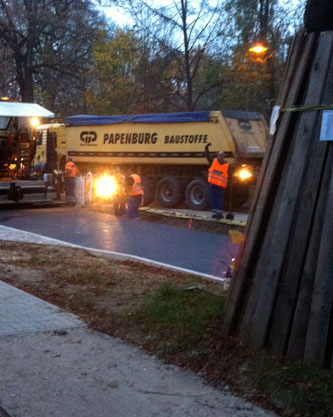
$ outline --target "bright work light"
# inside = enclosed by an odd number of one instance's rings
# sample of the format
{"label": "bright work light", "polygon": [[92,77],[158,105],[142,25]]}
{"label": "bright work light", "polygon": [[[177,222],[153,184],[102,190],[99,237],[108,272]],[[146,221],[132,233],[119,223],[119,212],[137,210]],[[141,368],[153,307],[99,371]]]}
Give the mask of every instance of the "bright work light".
{"label": "bright work light", "polygon": [[109,198],[116,193],[117,189],[117,183],[113,176],[104,176],[99,178],[98,178],[95,183],[95,191],[97,196],[100,197],[105,198]]}
{"label": "bright work light", "polygon": [[30,123],[32,127],[37,127],[40,123],[39,119],[36,117],[34,117],[30,119]]}

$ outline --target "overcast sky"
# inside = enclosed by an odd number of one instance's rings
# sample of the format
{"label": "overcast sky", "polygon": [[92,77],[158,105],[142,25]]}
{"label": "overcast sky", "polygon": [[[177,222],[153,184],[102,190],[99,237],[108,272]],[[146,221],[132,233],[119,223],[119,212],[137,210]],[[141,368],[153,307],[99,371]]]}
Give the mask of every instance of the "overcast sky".
{"label": "overcast sky", "polygon": [[[111,7],[104,7],[104,12],[107,18],[110,18],[116,23],[120,26],[130,25],[134,23],[130,16],[124,11],[124,9],[118,6],[113,6]],[[297,7],[304,7],[306,0],[279,0],[281,4],[286,5],[290,7],[292,6]],[[166,4],[171,4],[173,0],[157,0],[157,4],[160,5]]]}

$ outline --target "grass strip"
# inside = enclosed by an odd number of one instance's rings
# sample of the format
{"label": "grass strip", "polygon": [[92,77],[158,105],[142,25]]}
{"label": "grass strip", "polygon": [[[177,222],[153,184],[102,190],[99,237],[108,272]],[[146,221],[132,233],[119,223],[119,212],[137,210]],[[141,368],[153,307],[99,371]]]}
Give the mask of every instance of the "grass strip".
{"label": "grass strip", "polygon": [[[219,383],[229,382],[239,393],[243,394],[242,387],[246,387],[247,394],[252,391],[251,399],[272,407],[282,416],[313,417],[333,417],[333,372],[295,361],[289,361],[275,357],[265,352],[253,352],[235,340],[223,338],[221,332],[225,300],[223,296],[203,291],[196,287],[184,288],[166,284],[150,296],[141,308],[127,314],[127,318],[135,329],[137,342],[147,349],[172,362],[201,373],[212,382]],[[139,327],[140,333],[136,333]]]}

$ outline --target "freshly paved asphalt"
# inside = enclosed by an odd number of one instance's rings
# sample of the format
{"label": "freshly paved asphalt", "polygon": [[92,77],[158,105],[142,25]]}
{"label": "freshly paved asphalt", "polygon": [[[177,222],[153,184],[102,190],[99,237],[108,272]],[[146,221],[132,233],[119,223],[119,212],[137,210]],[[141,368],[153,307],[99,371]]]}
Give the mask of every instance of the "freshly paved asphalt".
{"label": "freshly paved asphalt", "polygon": [[227,235],[221,235],[144,221],[117,217],[107,214],[89,211],[84,208],[58,208],[53,208],[10,210],[0,210],[0,225],[38,234],[51,238],[86,247],[111,251],[137,256],[206,274],[223,277],[229,264],[237,252],[238,246],[231,243]]}

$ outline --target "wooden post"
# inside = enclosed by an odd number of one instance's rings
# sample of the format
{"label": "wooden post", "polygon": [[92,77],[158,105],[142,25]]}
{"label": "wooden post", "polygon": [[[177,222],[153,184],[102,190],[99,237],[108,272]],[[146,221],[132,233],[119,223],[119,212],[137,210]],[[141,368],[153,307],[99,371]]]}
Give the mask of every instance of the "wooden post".
{"label": "wooden post", "polygon": [[[299,193],[303,178],[307,171],[312,149],[313,131],[318,112],[303,112],[299,114],[294,134],[290,136],[289,147],[284,149],[288,154],[282,155],[279,166],[281,173],[276,173],[274,177],[276,183],[275,196],[266,233],[262,238],[263,244],[257,263],[254,278],[253,286],[249,295],[248,307],[243,320],[240,335],[243,338],[249,339],[256,348],[264,346],[269,329],[271,316],[274,308],[279,284],[293,224],[298,213]],[[319,41],[315,63],[312,68],[304,102],[305,106],[311,106],[321,104],[329,64],[331,60],[331,53],[332,35],[327,31]]]}
{"label": "wooden post", "polygon": [[[272,326],[269,343],[274,353],[280,354],[285,353],[297,301],[297,296],[300,289],[302,273],[313,225],[314,217],[316,216],[317,200],[326,160],[328,147],[327,142],[319,142],[320,128],[320,112],[314,112],[317,119],[313,125],[314,131],[312,137],[310,156],[305,162],[307,169],[303,178],[299,194],[299,199],[297,203],[297,212],[293,219],[293,224],[288,246],[285,257],[277,301],[272,320]],[[333,80],[329,77],[324,77],[323,102],[328,103],[332,102]],[[333,60],[330,59],[329,73],[333,73]],[[327,40],[332,49],[332,41],[328,35]],[[310,113],[306,112],[305,117]],[[320,47],[317,52],[320,53]],[[328,53],[330,49],[328,46]]]}
{"label": "wooden post", "polygon": [[275,353],[284,354],[331,367],[333,348],[333,196],[333,143],[320,142],[321,112],[311,107],[333,104],[333,32],[305,34],[300,31],[295,40],[280,98],[284,106],[301,105],[306,109],[295,113],[288,111],[280,117],[277,133],[272,141],[265,159],[246,231],[246,239],[241,251],[237,271],[229,296],[224,326],[226,332],[237,336],[255,348],[270,347]]}
{"label": "wooden post", "polygon": [[331,168],[333,161],[333,153],[330,151],[324,164],[324,169],[316,201],[316,206],[311,233],[308,244],[306,256],[299,287],[299,290],[295,304],[295,310],[291,326],[287,350],[287,355],[292,358],[298,358],[302,359],[304,356],[305,343],[307,332],[314,281],[317,265],[320,242],[322,234],[324,218],[324,213],[326,204],[328,187],[332,173]]}
{"label": "wooden post", "polygon": [[[275,172],[279,170],[279,163],[280,159],[286,139],[286,134],[292,121],[293,114],[287,113],[282,115],[274,143],[271,138],[269,147],[266,153],[258,182],[245,233],[246,238],[240,252],[241,262],[230,291],[229,295],[228,306],[224,322],[225,332],[235,334],[239,326],[243,311],[246,306],[246,300],[251,283],[251,273],[255,259],[258,255],[260,247],[260,237],[264,232],[269,214],[267,208],[270,204],[270,196],[269,191],[272,187]],[[289,62],[286,73],[284,86],[281,93],[279,103],[283,106],[292,106],[297,100],[301,92],[302,82],[306,68],[311,57],[312,50],[316,39],[315,33],[305,37],[303,30],[300,30],[295,38],[291,51]]]}
{"label": "wooden post", "polygon": [[[328,196],[324,216],[324,222],[322,232],[317,265],[312,296],[312,300],[305,347],[304,359],[313,363],[320,364],[331,364],[332,356],[332,350],[329,352],[326,350],[329,336],[328,331],[330,325],[332,310],[333,288],[333,215],[333,178],[331,175],[328,191]],[[332,144],[330,144],[330,152],[333,152]],[[333,171],[333,166],[331,165],[331,174]]]}

